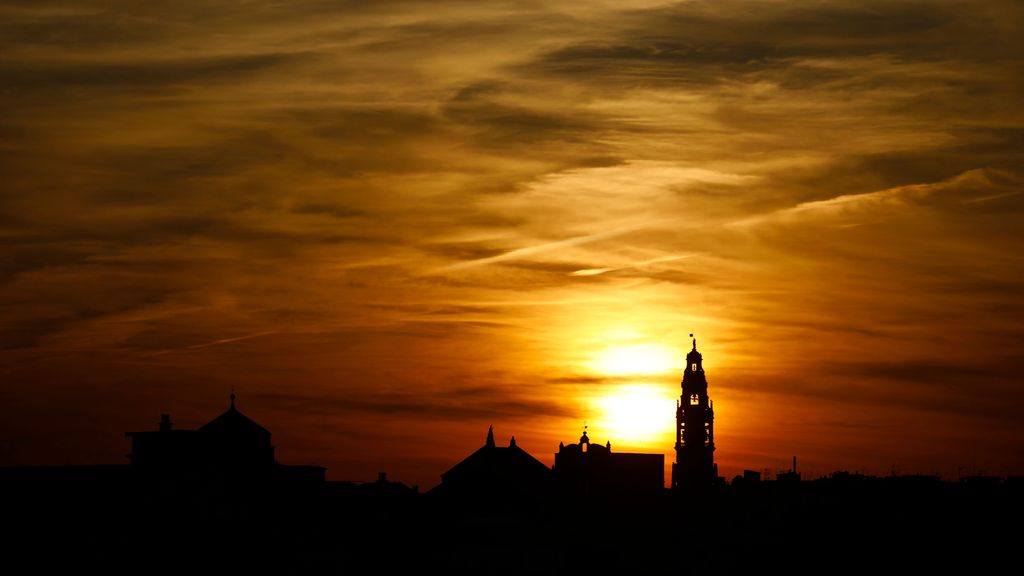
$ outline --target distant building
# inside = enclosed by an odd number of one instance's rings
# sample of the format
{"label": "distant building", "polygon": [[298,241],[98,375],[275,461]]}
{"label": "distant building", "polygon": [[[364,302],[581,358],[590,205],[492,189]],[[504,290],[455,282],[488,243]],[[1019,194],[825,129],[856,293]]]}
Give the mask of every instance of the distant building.
{"label": "distant building", "polygon": [[736,487],[750,485],[759,484],[761,480],[761,473],[755,470],[745,469],[741,475],[736,475],[732,481],[732,485]]}
{"label": "distant building", "polygon": [[231,393],[229,409],[196,430],[174,429],[169,414],[162,414],[158,430],[126,433],[132,444],[129,456],[132,468],[145,473],[177,476],[229,472],[256,478],[271,476],[278,480],[323,482],[326,470],[319,466],[287,466],[276,463],[270,432],[265,428],[243,414],[235,406],[236,395]]}
{"label": "distant building", "polygon": [[797,469],[797,460],[795,455],[792,460],[792,468],[788,471],[776,473],[776,481],[786,483],[798,482],[801,480],[801,476]]}
{"label": "distant building", "polygon": [[457,497],[507,497],[538,495],[547,489],[550,478],[550,469],[544,464],[518,446],[513,435],[507,447],[497,447],[494,440],[492,426],[487,433],[485,445],[441,475],[442,482],[430,492],[439,495]]}
{"label": "distant building", "polygon": [[686,367],[681,384],[682,390],[681,398],[677,405],[676,418],[677,422],[675,446],[676,460],[672,468],[672,488],[697,488],[714,484],[718,477],[717,466],[714,462],[714,417],[713,404],[708,395],[708,385],[702,365],[702,355],[697,351],[695,338],[692,350],[687,354]]}
{"label": "distant building", "polygon": [[609,442],[604,445],[590,443],[586,429],[578,444],[560,444],[552,471],[555,485],[558,491],[563,494],[598,495],[622,495],[660,492],[664,487],[664,454],[614,453]]}

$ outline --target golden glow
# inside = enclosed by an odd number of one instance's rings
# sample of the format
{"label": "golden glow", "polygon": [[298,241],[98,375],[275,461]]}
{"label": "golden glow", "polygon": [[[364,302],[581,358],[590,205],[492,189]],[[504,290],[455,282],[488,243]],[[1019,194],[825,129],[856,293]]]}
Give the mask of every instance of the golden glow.
{"label": "golden glow", "polygon": [[596,371],[606,375],[613,376],[647,374],[660,374],[672,371],[675,367],[676,358],[677,354],[670,348],[664,345],[648,344],[636,344],[634,345],[613,346],[603,349],[593,360],[591,367]]}
{"label": "golden glow", "polygon": [[613,442],[613,447],[617,442],[628,446],[647,445],[662,445],[671,441],[675,400],[670,394],[670,390],[648,385],[624,385],[595,400],[599,419],[590,426],[595,435],[595,440],[607,438]]}

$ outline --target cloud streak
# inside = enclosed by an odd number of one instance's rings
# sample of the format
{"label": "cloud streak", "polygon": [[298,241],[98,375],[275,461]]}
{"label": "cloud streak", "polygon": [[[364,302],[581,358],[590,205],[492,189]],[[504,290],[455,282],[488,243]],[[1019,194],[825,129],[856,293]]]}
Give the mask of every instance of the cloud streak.
{"label": "cloud streak", "polygon": [[570,238],[516,249],[493,256],[456,263],[433,270],[431,273],[437,274],[462,270],[473,267],[527,258],[550,251],[579,246],[619,236],[635,230],[639,227],[627,227],[598,233]]}

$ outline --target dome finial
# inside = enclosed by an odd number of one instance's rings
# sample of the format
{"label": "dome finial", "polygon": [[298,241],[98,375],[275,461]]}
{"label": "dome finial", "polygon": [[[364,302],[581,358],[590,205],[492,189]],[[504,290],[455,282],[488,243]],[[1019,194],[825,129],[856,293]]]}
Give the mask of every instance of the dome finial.
{"label": "dome finial", "polygon": [[693,333],[690,333],[689,335],[692,339],[693,337],[693,346],[692,350],[695,351],[696,351],[696,340]]}
{"label": "dome finial", "polygon": [[235,410],[235,403],[236,395],[234,389],[232,385],[230,396],[229,395],[230,401],[230,410]]}
{"label": "dome finial", "polygon": [[488,432],[486,440],[485,446],[491,447],[495,446],[493,431],[493,426],[489,426]]}

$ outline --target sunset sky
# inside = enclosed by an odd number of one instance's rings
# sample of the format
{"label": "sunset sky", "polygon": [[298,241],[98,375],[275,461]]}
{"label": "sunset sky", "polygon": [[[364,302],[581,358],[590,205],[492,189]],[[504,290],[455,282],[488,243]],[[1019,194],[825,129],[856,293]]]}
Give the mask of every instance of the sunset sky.
{"label": "sunset sky", "polygon": [[1024,474],[1024,5],[1017,1],[373,1],[23,1],[0,5],[0,465],[123,463],[127,431],[154,429],[163,411],[180,427],[195,428],[225,410],[233,386],[242,411],[271,430],[281,463],[326,465],[331,479],[372,480],[377,472],[429,489],[446,469],[483,444],[490,424],[500,445],[510,438],[550,466],[559,442],[575,442],[586,424],[593,440],[620,450],[672,453],[675,402],[691,331],[697,338],[716,411],[716,458],[722,475],[787,468],[794,454],[807,478],[842,469],[869,473]]}

